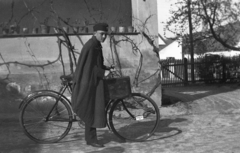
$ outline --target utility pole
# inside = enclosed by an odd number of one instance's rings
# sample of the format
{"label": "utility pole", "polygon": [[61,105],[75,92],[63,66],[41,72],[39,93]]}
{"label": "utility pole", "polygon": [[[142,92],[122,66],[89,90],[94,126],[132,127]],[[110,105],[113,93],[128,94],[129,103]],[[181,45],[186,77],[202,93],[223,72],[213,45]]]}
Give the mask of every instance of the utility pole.
{"label": "utility pole", "polygon": [[189,28],[189,37],[190,45],[191,61],[191,80],[193,84],[195,82],[194,71],[194,52],[193,41],[192,28],[193,30],[192,25],[192,20],[191,13],[192,15],[191,10],[191,1],[193,0],[188,0],[188,12]]}

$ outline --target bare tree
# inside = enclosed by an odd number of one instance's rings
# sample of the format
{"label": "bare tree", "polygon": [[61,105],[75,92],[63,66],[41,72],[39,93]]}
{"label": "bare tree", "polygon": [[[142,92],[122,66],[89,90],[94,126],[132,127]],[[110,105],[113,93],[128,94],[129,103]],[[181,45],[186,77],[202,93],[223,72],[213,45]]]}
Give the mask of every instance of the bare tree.
{"label": "bare tree", "polygon": [[[239,17],[240,11],[240,2],[235,0],[192,0],[191,6],[192,20],[193,27],[192,32],[197,35],[194,36],[193,42],[202,41],[207,39],[212,38],[226,48],[226,49],[240,51],[240,47],[236,45],[240,42],[240,15]],[[166,29],[172,32],[177,36],[181,36],[182,38],[187,40],[188,34],[188,29],[189,27],[187,17],[188,19],[188,0],[179,0],[173,5],[177,8],[171,10],[171,16],[167,24]]]}

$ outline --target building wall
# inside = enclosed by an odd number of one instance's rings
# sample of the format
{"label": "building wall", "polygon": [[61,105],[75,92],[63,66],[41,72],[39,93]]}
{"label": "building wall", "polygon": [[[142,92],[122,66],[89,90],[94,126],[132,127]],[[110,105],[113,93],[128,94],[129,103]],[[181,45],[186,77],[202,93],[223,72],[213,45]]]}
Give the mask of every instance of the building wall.
{"label": "building wall", "polygon": [[174,57],[176,59],[182,59],[182,45],[177,41],[179,40],[177,40],[173,42],[163,49],[159,51],[159,55],[160,59],[166,59],[170,57]]}
{"label": "building wall", "polygon": [[[60,62],[47,66],[43,68],[27,66],[25,64],[45,64],[56,59],[59,54],[59,50],[56,37],[52,36],[50,37],[27,37],[5,38],[0,38],[0,43],[1,63],[6,62],[14,62],[16,61],[23,64],[13,63],[9,65],[0,64],[0,73],[1,77],[0,88],[1,93],[5,93],[4,99],[0,103],[6,107],[0,107],[0,111],[6,111],[15,110],[20,102],[18,99],[32,91],[48,87],[51,89],[58,90],[60,83],[59,77],[63,72],[62,67]],[[147,26],[149,30],[148,34],[153,36],[158,34],[157,17],[157,10],[156,6],[157,0],[146,1],[136,0],[132,0],[132,7],[133,15],[140,19],[132,23],[136,30],[141,29],[140,21],[144,20],[150,15],[154,14],[149,20]],[[153,53],[152,48],[144,38],[140,35],[126,35],[130,38],[136,43],[137,43],[144,57],[143,64],[143,68],[140,77],[141,79],[153,74],[158,67],[156,55]],[[115,46],[119,55],[124,75],[130,75],[133,79],[139,60],[139,53],[133,53],[131,44],[124,41]],[[112,64],[112,49],[109,37],[102,45],[104,50],[105,64],[108,65]],[[81,35],[80,40],[75,36],[71,36],[70,39],[77,52],[80,52],[83,45],[92,35]],[[154,84],[156,79],[152,78],[141,85],[136,90],[140,92],[147,92]],[[67,50],[64,46],[62,52],[63,52],[64,62],[66,66],[67,73],[69,73],[69,62]],[[152,97],[160,107],[161,104],[161,92],[155,92]],[[14,104],[10,102],[9,98],[13,92],[18,94],[13,94],[16,96]],[[123,36],[115,35],[114,38],[119,41],[126,38]],[[6,109],[7,106],[10,109]]]}
{"label": "building wall", "polygon": [[[104,22],[108,21],[110,24],[115,26],[120,25],[125,25],[123,26],[131,25],[131,0],[84,0],[37,0],[13,0],[15,1],[7,0],[0,0],[0,8],[1,12],[0,17],[0,24],[4,23],[8,25],[15,24],[15,22],[22,27],[29,27],[27,28],[39,27],[39,25],[45,23],[52,26],[56,26],[57,24],[66,25],[55,17],[58,16],[72,25],[84,26],[86,24],[89,26],[96,22]],[[33,9],[31,13],[28,13],[30,9]],[[54,33],[54,31],[52,30],[49,32]]]}

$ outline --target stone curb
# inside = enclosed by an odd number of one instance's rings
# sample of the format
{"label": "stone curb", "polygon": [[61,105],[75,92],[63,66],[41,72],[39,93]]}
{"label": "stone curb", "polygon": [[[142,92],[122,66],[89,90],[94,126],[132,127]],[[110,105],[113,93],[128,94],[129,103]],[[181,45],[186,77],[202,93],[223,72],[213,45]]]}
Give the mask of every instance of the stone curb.
{"label": "stone curb", "polygon": [[165,106],[161,107],[160,110],[162,116],[180,115],[195,114],[202,114],[211,111],[216,111],[220,113],[236,113],[240,112],[240,90],[239,86],[235,85],[228,85],[230,86],[224,85],[220,85],[216,86],[198,86],[182,87],[176,88],[178,87],[168,88],[166,90],[166,95],[175,98],[179,101],[175,101],[175,104],[170,105],[165,107]]}
{"label": "stone curb", "polygon": [[165,107],[160,107],[160,112],[161,116],[169,116],[184,115],[197,114],[201,114],[206,113],[212,111],[216,111],[220,113],[240,113],[240,98],[235,100],[236,101],[228,101],[224,100],[224,99],[220,101],[217,99],[213,97],[208,97],[189,102],[179,102],[173,105]]}

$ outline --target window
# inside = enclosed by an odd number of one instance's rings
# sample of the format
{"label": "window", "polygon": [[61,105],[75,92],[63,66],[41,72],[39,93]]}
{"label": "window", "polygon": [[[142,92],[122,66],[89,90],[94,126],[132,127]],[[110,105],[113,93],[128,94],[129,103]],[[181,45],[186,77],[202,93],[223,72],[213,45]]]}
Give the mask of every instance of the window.
{"label": "window", "polygon": [[[22,27],[29,27],[27,28],[39,27],[39,25],[45,21],[52,26],[56,26],[57,24],[56,16],[51,11],[55,11],[60,17],[66,21],[68,21],[70,25],[76,25],[83,26],[86,24],[91,28],[92,24],[99,22],[107,22],[111,26],[128,26],[132,24],[132,7],[131,0],[53,0],[52,6],[50,0],[23,0],[13,1],[15,5],[12,5],[12,1],[0,1],[0,8],[1,12],[0,17],[0,23],[8,23],[8,26],[15,22]],[[60,22],[61,26],[65,23]],[[31,13],[28,11],[31,10]]]}

